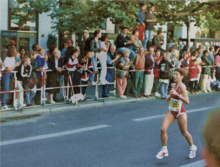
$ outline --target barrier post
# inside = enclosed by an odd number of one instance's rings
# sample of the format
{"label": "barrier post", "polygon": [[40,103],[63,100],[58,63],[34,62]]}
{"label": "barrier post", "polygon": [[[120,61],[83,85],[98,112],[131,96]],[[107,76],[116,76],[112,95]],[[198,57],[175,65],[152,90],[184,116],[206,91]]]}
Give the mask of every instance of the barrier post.
{"label": "barrier post", "polygon": [[99,78],[99,74],[97,72],[96,77],[96,83],[95,96],[95,100],[98,100],[98,87],[99,83],[98,82]]}
{"label": "barrier post", "polygon": [[67,81],[67,99],[69,99],[69,75],[70,75],[68,70]]}
{"label": "barrier post", "polygon": [[16,110],[17,110],[17,81],[16,72],[14,72],[14,100],[13,105]]}
{"label": "barrier post", "polygon": [[115,66],[114,68],[114,76],[115,74],[114,79],[114,98],[116,95],[116,83],[117,85],[116,80],[116,71],[117,73]]}

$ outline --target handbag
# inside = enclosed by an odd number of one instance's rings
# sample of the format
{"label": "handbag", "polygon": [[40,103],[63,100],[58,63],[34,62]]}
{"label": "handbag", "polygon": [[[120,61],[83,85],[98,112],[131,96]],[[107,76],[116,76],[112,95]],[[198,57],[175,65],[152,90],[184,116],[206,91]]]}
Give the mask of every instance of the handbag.
{"label": "handbag", "polygon": [[35,86],[36,84],[37,86],[38,80],[36,77],[32,77],[28,82],[28,85],[30,89],[33,89]]}

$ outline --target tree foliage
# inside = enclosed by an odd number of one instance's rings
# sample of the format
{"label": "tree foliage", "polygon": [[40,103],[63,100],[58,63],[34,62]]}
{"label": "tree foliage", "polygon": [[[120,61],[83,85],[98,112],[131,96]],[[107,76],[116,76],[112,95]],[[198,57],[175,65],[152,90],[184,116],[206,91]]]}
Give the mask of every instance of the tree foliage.
{"label": "tree foliage", "polygon": [[[52,27],[58,32],[70,31],[71,32],[80,32],[83,30],[100,27],[105,19],[110,18],[111,21],[116,24],[121,24],[125,25],[129,27],[136,27],[138,23],[136,17],[139,7],[140,2],[143,2],[150,6],[150,3],[154,4],[156,8],[156,18],[158,23],[162,25],[166,23],[171,23],[175,25],[177,24],[188,23],[188,17],[190,17],[190,20],[195,22],[198,27],[202,25],[213,30],[217,30],[220,28],[219,24],[220,14],[220,1],[189,1],[185,0],[177,1],[168,1],[150,0],[136,1],[132,0],[128,1],[124,0],[98,0],[94,1],[90,0],[26,0],[16,0],[20,3],[25,4],[22,10],[26,11],[31,10],[36,10],[40,13],[46,12],[50,12],[49,16],[53,19],[54,26]],[[200,19],[202,15],[205,20],[204,24],[204,19]]]}

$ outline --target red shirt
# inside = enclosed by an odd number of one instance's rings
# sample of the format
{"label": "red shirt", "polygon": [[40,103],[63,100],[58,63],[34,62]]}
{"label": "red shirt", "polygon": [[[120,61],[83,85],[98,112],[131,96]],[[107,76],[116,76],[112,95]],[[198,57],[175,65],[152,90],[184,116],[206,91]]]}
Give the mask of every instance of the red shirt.
{"label": "red shirt", "polygon": [[160,69],[159,71],[160,68],[160,66],[158,63],[158,66],[156,62],[161,61],[161,57],[160,57],[158,58],[157,58],[155,62],[154,73],[154,78],[159,78],[160,73]]}

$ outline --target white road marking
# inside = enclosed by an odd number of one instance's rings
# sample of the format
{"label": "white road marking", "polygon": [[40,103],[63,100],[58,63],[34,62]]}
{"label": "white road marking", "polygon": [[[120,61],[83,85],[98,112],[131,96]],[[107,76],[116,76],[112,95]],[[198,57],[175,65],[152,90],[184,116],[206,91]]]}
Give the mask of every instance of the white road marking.
{"label": "white road marking", "polygon": [[[141,118],[133,119],[133,121],[144,121],[148,120],[155,119],[163,118],[166,114],[161,114],[163,115],[158,115],[147,117]],[[187,114],[195,112],[197,112],[206,110],[210,110],[216,108],[216,106],[212,106],[210,107],[199,108],[197,109],[189,110],[185,111],[187,112]]]}
{"label": "white road marking", "polygon": [[67,131],[66,131],[55,133],[42,135],[30,137],[18,139],[13,140],[3,141],[0,142],[0,146],[6,145],[19,143],[31,141],[44,139],[48,138],[64,136],[64,135],[68,135],[82,132],[94,130],[104,128],[110,127],[110,125],[106,125],[105,124],[101,125],[95,126],[83,128]]}
{"label": "white road marking", "polygon": [[196,162],[185,165],[179,167],[205,167],[206,165],[204,161],[205,160],[199,160],[201,161],[196,161]]}

